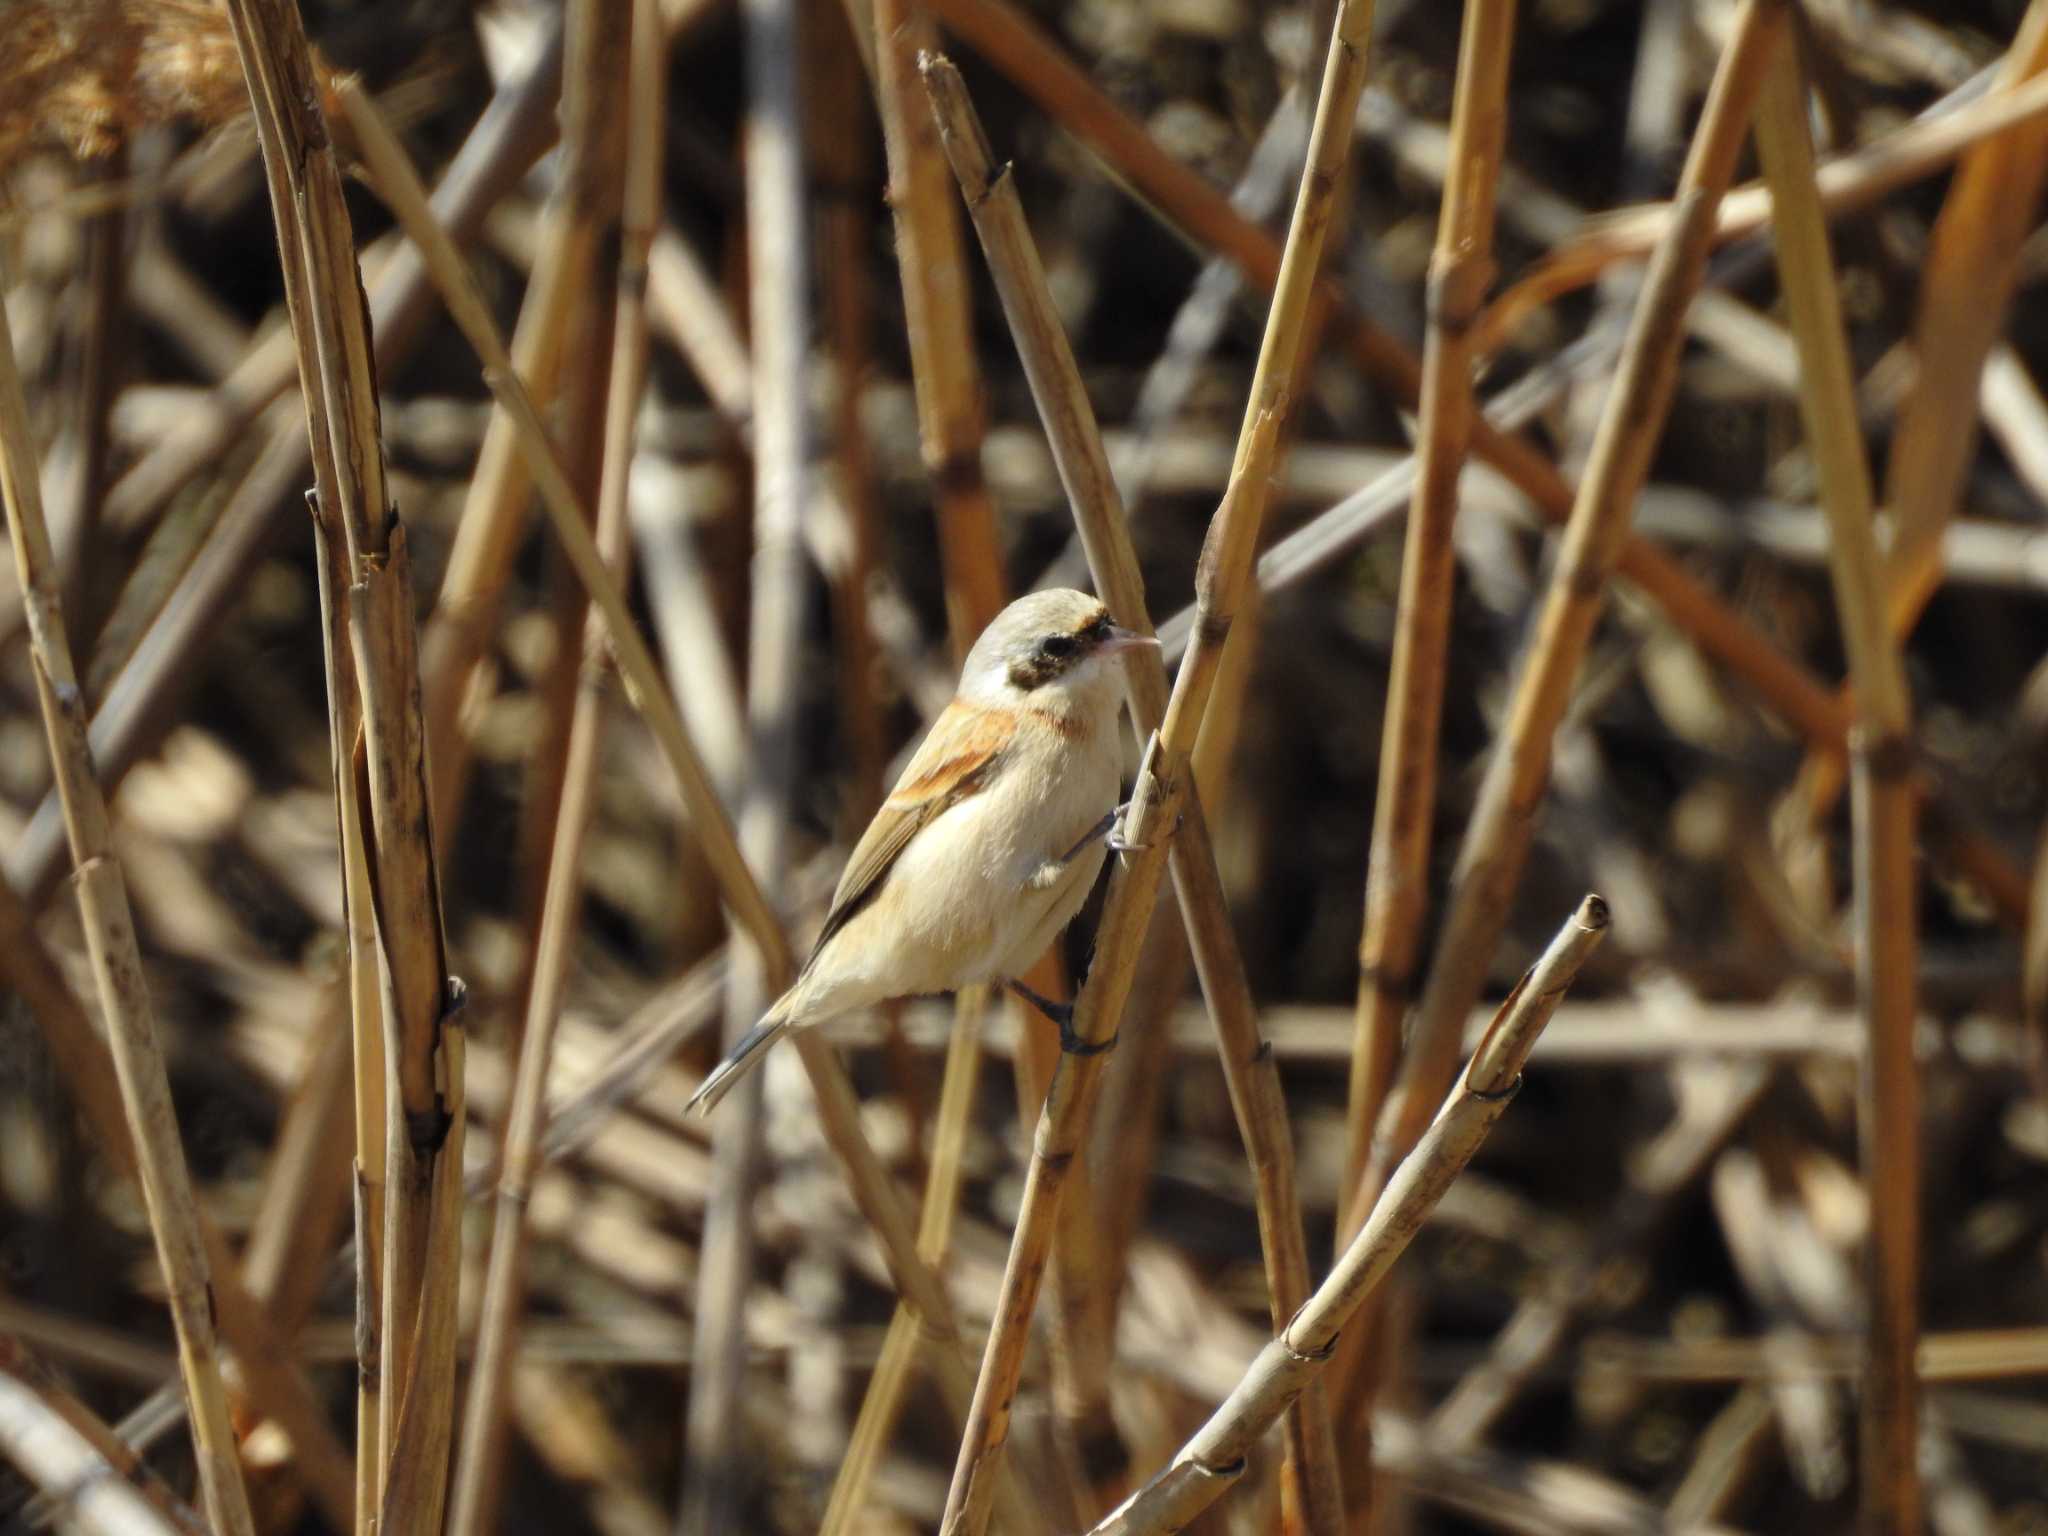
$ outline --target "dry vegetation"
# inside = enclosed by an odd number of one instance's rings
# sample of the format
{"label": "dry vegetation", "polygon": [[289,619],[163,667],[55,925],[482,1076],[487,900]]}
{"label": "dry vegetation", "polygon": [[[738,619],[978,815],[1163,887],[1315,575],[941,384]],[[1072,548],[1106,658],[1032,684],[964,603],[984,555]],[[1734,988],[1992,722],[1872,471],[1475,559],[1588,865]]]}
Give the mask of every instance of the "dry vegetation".
{"label": "dry vegetation", "polygon": [[[2048,321],[2037,223],[2048,178],[2048,0],[1470,0],[1462,7],[1365,0],[582,0],[472,8],[456,0],[0,0],[0,472],[12,552],[0,586],[0,1530],[494,1533],[1840,1530],[2014,1536],[2048,1529],[2048,916],[2048,560]],[[899,752],[947,699],[959,653],[1012,592],[1081,583],[1166,643],[1130,680],[1131,844],[1034,988],[1073,999],[1083,1055],[1007,998],[916,1001],[783,1048],[709,1123],[680,1114],[701,1072],[783,985]]]}

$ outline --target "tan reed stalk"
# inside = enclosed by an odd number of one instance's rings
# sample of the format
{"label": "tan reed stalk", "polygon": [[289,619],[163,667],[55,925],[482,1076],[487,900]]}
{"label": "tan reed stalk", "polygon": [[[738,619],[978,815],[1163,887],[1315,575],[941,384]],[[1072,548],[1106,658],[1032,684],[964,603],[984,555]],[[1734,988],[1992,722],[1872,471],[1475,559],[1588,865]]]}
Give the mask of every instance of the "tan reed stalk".
{"label": "tan reed stalk", "polygon": [[[210,1272],[219,1333],[233,1349],[254,1406],[277,1421],[292,1439],[295,1463],[329,1522],[341,1531],[352,1528],[353,1508],[349,1459],[328,1426],[324,1412],[278,1334],[235,1270],[233,1251],[202,1207],[197,1213],[200,1238]],[[57,964],[10,887],[0,881],[0,978],[23,998],[40,1025],[51,1054],[100,1150],[124,1176],[139,1181],[139,1168],[112,1053],[91,1024]]]}
{"label": "tan reed stalk", "polygon": [[243,1251],[244,1282],[263,1300],[282,1331],[295,1335],[312,1314],[326,1280],[352,1197],[353,1109],[350,1019],[346,992],[337,987],[324,998],[310,1025],[305,1058],[286,1105],[264,1174],[261,1195]]}
{"label": "tan reed stalk", "polygon": [[[490,1252],[476,1333],[448,1526],[449,1536],[473,1536],[497,1528],[511,1373],[518,1346],[524,1291],[525,1214],[541,1155],[546,1116],[546,1084],[582,906],[583,848],[593,808],[606,703],[604,629],[600,616],[592,612],[584,624],[578,687],[565,759],[558,815],[510,1106],[506,1117]],[[660,215],[663,111],[668,58],[654,0],[635,0],[617,57],[627,72],[621,238],[595,534],[598,549],[614,579],[624,584],[627,555],[627,490],[647,361],[646,294],[648,253]],[[570,61],[580,58],[573,20]]]}
{"label": "tan reed stalk", "polygon": [[232,0],[229,16],[251,94],[285,273],[318,488],[317,521],[332,561],[345,549],[350,655],[361,705],[364,772],[337,781],[337,795],[361,794],[381,985],[387,1083],[385,1246],[379,1372],[388,1410],[380,1416],[381,1524],[395,1520],[439,1526],[455,1383],[455,1288],[459,1269],[462,1096],[459,987],[448,977],[429,811],[407,540],[386,493],[367,313],[339,177],[300,18],[284,0]]}
{"label": "tan reed stalk", "polygon": [[1401,1063],[1377,1126],[1363,1188],[1352,1200],[1372,1199],[1418,1138],[1456,1067],[1462,1023],[1484,988],[1488,966],[1511,902],[1548,781],[1551,745],[1593,630],[1675,387],[1686,309],[1702,275],[1716,201],[1729,183],[1763,71],[1785,27],[1783,0],[1746,0],[1717,73],[1681,179],[1677,202],[1688,211],[1648,270],[1528,655],[1519,672],[1508,719],[1487,769],[1460,852],[1454,894]]}
{"label": "tan reed stalk", "polygon": [[[1003,0],[926,0],[936,16],[1101,158],[1146,204],[1192,240],[1231,259],[1250,280],[1270,288],[1278,272],[1280,249],[1266,232],[1236,212],[1222,193],[1170,157],[1035,25]],[[1766,706],[1812,742],[1841,751],[1850,713],[1833,691],[1763,638],[1752,625],[1659,548],[1633,535],[1623,545],[1616,569],[1650,598],[1699,649],[1745,683]],[[1473,422],[1471,449],[1529,497],[1547,520],[1564,524],[1575,501],[1573,490],[1554,463],[1529,441],[1495,430],[1483,417]],[[1361,368],[1405,408],[1419,400],[1420,366],[1400,343],[1351,310],[1333,287],[1335,330]],[[1957,863],[1997,901],[2003,914],[2023,924],[2026,882],[1997,848],[1969,831],[1966,818],[1946,827]]]}
{"label": "tan reed stalk", "polygon": [[65,632],[59,578],[41,503],[39,471],[9,325],[0,312],[0,475],[17,578],[29,629],[36,685],[74,863],[80,915],[135,1149],[137,1167],[178,1341],[181,1374],[189,1403],[205,1514],[214,1527],[235,1536],[254,1530],[221,1372],[208,1257],[199,1232],[197,1202],[184,1156],[122,871],[112,849],[108,816],[88,746],[86,708]]}
{"label": "tan reed stalk", "polygon": [[1858,1121],[1871,1214],[1870,1288],[1859,1446],[1862,1530],[1903,1534],[1921,1529],[1917,1376],[1920,1090],[1913,1050],[1917,969],[1913,751],[1910,695],[1886,611],[1886,570],[1874,527],[1873,496],[1825,221],[1815,188],[1805,89],[1796,57],[1788,52],[1771,74],[1757,111],[1758,148],[1776,199],[1775,245],[1801,364],[1801,410],[1830,530],[1830,563],[1856,707],[1853,791],[1858,989],[1872,1038],[1861,1071]]}
{"label": "tan reed stalk", "polygon": [[[1494,209],[1506,127],[1506,83],[1515,22],[1515,0],[1475,0],[1464,13],[1445,187],[1429,278],[1415,481],[1405,536],[1366,892],[1342,1191],[1355,1189],[1369,1153],[1371,1130],[1393,1074],[1402,1023],[1413,989],[1426,913],[1437,751],[1455,564],[1451,533],[1475,407],[1470,329],[1492,283]],[[1365,1214],[1353,1205],[1339,1211],[1338,1241],[1345,1241]]]}
{"label": "tan reed stalk", "polygon": [[[790,865],[790,818],[799,787],[798,731],[807,558],[802,544],[812,491],[807,423],[806,352],[812,313],[800,61],[807,39],[799,0],[740,0],[746,89],[742,154],[746,220],[746,293],[753,373],[753,544],[747,661],[746,718],[753,768],[739,801],[739,838],[748,863],[770,890],[784,889]],[[695,1292],[695,1349],[684,1433],[679,1536],[717,1536],[739,1520],[747,1354],[745,1316],[754,1263],[752,1209],[762,1170],[765,1072],[742,1081],[736,1107],[713,1126],[714,1186],[706,1214]],[[742,955],[728,993],[725,1027],[728,1046],[752,1027],[789,980]]]}
{"label": "tan reed stalk", "polygon": [[671,224],[657,232],[649,257],[648,304],[650,321],[677,349],[705,389],[713,407],[730,426],[743,432],[752,418],[751,360],[721,294],[691,246]]}
{"label": "tan reed stalk", "polygon": [[[91,732],[95,761],[111,786],[164,729],[179,690],[198,674],[191,658],[214,639],[220,614],[245,591],[247,574],[267,544],[269,529],[294,505],[306,471],[308,444],[301,412],[288,410],[215,523],[207,541],[101,701]],[[553,137],[553,98],[560,79],[560,37],[555,35],[532,67],[504,86],[480,119],[434,193],[433,205],[452,234],[467,239],[501,193],[516,182]],[[420,340],[434,295],[416,251],[402,247],[378,274],[370,309],[382,366],[392,368]],[[109,490],[107,516],[113,522],[145,517],[223,450],[236,433],[227,431],[143,486],[144,468],[157,456],[155,449]],[[49,797],[6,858],[7,879],[39,905],[59,872],[64,844],[53,797]],[[294,364],[289,326],[279,326],[265,379],[249,386],[260,399],[239,415],[217,390],[209,402],[245,426],[291,382]],[[192,414],[196,426],[219,419],[208,411]],[[161,444],[166,452],[179,440],[175,433]]]}
{"label": "tan reed stalk", "polygon": [[[1829,218],[1847,217],[1975,152],[1977,147],[2022,131],[2038,131],[2038,121],[2048,110],[2048,79],[2033,78],[2023,85],[2009,73],[2007,87],[1937,115],[1929,113],[1862,148],[1827,159],[1818,167],[1824,208]],[[1597,281],[1612,265],[1646,256],[1667,233],[1674,215],[1672,205],[1661,203],[1599,216],[1582,234],[1549,252],[1496,298],[1475,323],[1474,349],[1480,358],[1495,354],[1533,313]],[[1730,190],[1716,220],[1715,244],[1726,244],[1760,232],[1773,222],[1773,192],[1767,184],[1753,183]],[[2022,55],[2017,44],[2005,57],[2008,72]]]}
{"label": "tan reed stalk", "polygon": [[934,490],[950,629],[956,654],[963,655],[1006,600],[993,507],[982,473],[981,450],[985,429],[984,391],[973,345],[971,302],[958,209],[934,123],[917,79],[918,55],[933,46],[934,30],[927,13],[912,0],[873,0],[876,90],[888,163],[887,197],[894,217],[922,457]]}
{"label": "tan reed stalk", "polygon": [[[1143,764],[1128,826],[1144,847],[1113,876],[1092,972],[1075,1008],[1074,1028],[1084,1041],[1100,1046],[1111,1038],[1125,1002],[1175,822],[1189,789],[1189,763],[1233,617],[1240,606],[1265,508],[1270,473],[1307,324],[1332,203],[1348,156],[1370,31],[1371,4],[1346,3],[1340,10],[1312,130],[1306,165],[1228,491],[1209,531],[1196,581],[1201,620]],[[1041,1120],[970,1423],[947,1502],[944,1530],[976,1536],[986,1527],[993,1466],[998,1463],[1066,1172],[1082,1139],[1101,1073],[1099,1053],[1061,1057]],[[972,211],[988,205],[994,166],[956,71],[937,59],[922,66],[947,149]],[[1114,610],[1143,617],[1143,595],[1116,589],[1135,582],[1135,568],[1118,574],[1113,556],[1099,553],[1083,524],[1084,543]],[[1085,405],[1085,394],[1041,381],[1030,355],[1025,358],[1051,436],[1062,436],[1054,417]],[[1318,1528],[1339,1509],[1332,1455],[1329,1482],[1303,1481],[1304,1514]],[[1068,485],[1070,502],[1103,510],[1117,505]],[[1299,1226],[1297,1207],[1276,1212],[1278,1227]],[[1147,683],[1133,681],[1133,708]],[[1241,1023],[1256,1038],[1255,1017]],[[1058,347],[1037,359],[1042,368]]]}
{"label": "tan reed stalk", "polygon": [[1242,1380],[1167,1468],[1095,1530],[1099,1536],[1131,1536],[1180,1530],[1243,1473],[1249,1448],[1321,1371],[1332,1355],[1340,1331],[1386,1275],[1443,1194],[1467,1164],[1517,1091],[1528,1052],[1609,924],[1606,903],[1590,895],[1509,996],[1424,1135],[1396,1171],[1361,1230],[1347,1245],[1328,1277],[1254,1360]]}

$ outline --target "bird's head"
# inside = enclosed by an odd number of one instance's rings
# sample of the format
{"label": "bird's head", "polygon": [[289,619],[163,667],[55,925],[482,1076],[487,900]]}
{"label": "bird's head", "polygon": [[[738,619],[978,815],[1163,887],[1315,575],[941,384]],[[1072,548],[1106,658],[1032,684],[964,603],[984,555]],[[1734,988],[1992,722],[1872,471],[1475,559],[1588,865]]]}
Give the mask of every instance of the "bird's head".
{"label": "bird's head", "polygon": [[1114,707],[1119,679],[1111,663],[1116,656],[1137,647],[1157,644],[1156,640],[1114,624],[1100,600],[1072,589],[1053,589],[1025,595],[1010,604],[988,625],[971,650],[963,667],[960,696],[984,705],[1027,705],[1064,714]]}

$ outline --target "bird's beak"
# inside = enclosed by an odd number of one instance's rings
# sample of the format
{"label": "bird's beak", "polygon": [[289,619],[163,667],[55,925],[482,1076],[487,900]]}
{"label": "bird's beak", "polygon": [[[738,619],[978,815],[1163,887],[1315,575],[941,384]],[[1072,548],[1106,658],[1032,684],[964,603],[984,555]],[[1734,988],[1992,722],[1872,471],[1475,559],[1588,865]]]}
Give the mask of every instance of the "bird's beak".
{"label": "bird's beak", "polygon": [[1098,648],[1098,654],[1105,656],[1112,656],[1141,647],[1158,647],[1160,643],[1156,636],[1144,634],[1113,624],[1109,628],[1107,637]]}

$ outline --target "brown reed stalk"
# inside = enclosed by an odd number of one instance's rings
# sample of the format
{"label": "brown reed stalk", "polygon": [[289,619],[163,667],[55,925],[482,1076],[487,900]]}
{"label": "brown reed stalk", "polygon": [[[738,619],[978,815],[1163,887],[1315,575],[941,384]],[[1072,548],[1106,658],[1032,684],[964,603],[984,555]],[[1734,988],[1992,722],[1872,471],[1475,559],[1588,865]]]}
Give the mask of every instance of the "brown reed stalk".
{"label": "brown reed stalk", "polygon": [[[1373,1124],[1393,1075],[1402,1022],[1412,994],[1426,912],[1437,752],[1455,565],[1451,533],[1475,408],[1470,328],[1492,283],[1494,209],[1506,128],[1506,84],[1515,23],[1515,0],[1475,0],[1464,12],[1446,179],[1429,278],[1415,482],[1405,535],[1365,903],[1342,1190],[1354,1190],[1366,1164]],[[1347,1239],[1365,1213],[1353,1203],[1339,1211],[1338,1241]]]}
{"label": "brown reed stalk", "polygon": [[1547,786],[1552,742],[1593,630],[1674,391],[1685,313],[1702,274],[1716,203],[1729,182],[1763,72],[1786,24],[1782,0],[1746,0],[1716,74],[1675,200],[1687,211],[1649,268],[1528,654],[1520,669],[1506,725],[1486,771],[1461,849],[1452,901],[1414,1020],[1410,1041],[1375,1130],[1373,1150],[1358,1201],[1373,1197],[1419,1137],[1456,1066],[1462,1023],[1484,988],[1489,962],[1509,909]]}
{"label": "brown reed stalk", "polygon": [[[1979,147],[2034,126],[2048,109],[2048,80],[2033,79],[2022,85],[2010,77],[2007,86],[1951,110],[1927,113],[1863,148],[1828,158],[1818,168],[1824,209],[1829,219],[1848,216],[1915,182],[1940,173],[1959,158],[1967,161]],[[1597,281],[1613,265],[1649,255],[1671,226],[1673,205],[1660,203],[1596,216],[1581,235],[1545,255],[1491,303],[1475,325],[1475,352],[1483,358],[1495,354],[1532,314]],[[1730,190],[1717,217],[1715,244],[1726,244],[1759,233],[1774,223],[1773,191],[1766,183],[1752,183]],[[2007,70],[2023,55],[2017,45],[2007,53]]]}
{"label": "brown reed stalk", "polygon": [[1896,640],[1886,620],[1887,573],[1875,532],[1871,483],[1824,216],[1816,191],[1804,85],[1797,58],[1788,52],[1771,73],[1757,109],[1758,144],[1767,178],[1776,193],[1776,251],[1801,363],[1801,412],[1830,529],[1830,563],[1858,718],[1853,738],[1857,986],[1871,1035],[1860,1078],[1858,1123],[1871,1215],[1870,1277],[1859,1447],[1862,1529],[1873,1532],[1915,1532],[1921,1528],[1917,1364],[1921,1091],[1913,1049],[1917,974],[1914,761],[1910,697]]}
{"label": "brown reed stalk", "polygon": [[367,312],[341,187],[300,18],[285,0],[233,0],[230,19],[254,106],[296,340],[317,485],[316,521],[329,561],[339,562],[347,576],[346,623],[362,718],[363,770],[336,781],[337,796],[360,795],[379,966],[387,1080],[386,1183],[379,1375],[386,1410],[380,1415],[381,1525],[401,1520],[432,1529],[441,1519],[453,1406],[463,1118],[460,987],[448,976],[429,810],[407,539],[386,492]]}
{"label": "brown reed stalk", "polygon": [[[1371,20],[1371,4],[1341,7],[1312,129],[1309,152],[1228,491],[1206,541],[1196,583],[1202,618],[1141,768],[1128,827],[1142,847],[1112,878],[1093,968],[1075,1008],[1074,1028],[1084,1041],[1099,1046],[1111,1039],[1125,1000],[1177,820],[1189,788],[1189,763],[1232,620],[1240,606],[1267,500],[1269,478],[1318,278],[1324,235],[1350,146]],[[1000,1454],[1064,1181],[1088,1121],[1101,1068],[1100,1054],[1062,1055],[1041,1118],[996,1316],[947,1505],[943,1529],[978,1536],[986,1525],[993,1470]],[[972,211],[988,205],[991,182],[1002,185],[955,70],[935,59],[921,66],[947,148]],[[1062,436],[1054,418],[1085,406],[1085,396],[1054,377],[1033,384],[1051,436]],[[1328,1484],[1304,1483],[1304,1514],[1315,1523],[1337,1511],[1333,1455]],[[1119,616],[1143,617],[1142,592],[1120,591],[1105,578],[1102,590]],[[1101,557],[1083,524],[1092,567],[1134,585],[1134,565],[1121,574],[1107,551]],[[1107,482],[1092,497],[1068,488],[1074,506],[1115,507]],[[1275,1212],[1277,1228],[1300,1223],[1297,1207]],[[1131,674],[1133,706],[1150,675],[1142,668]],[[1256,1038],[1254,1017],[1241,1023]],[[1200,944],[1191,916],[1191,941]]]}
{"label": "brown reed stalk", "polygon": [[[747,94],[743,126],[747,302],[753,373],[753,543],[746,710],[753,769],[739,803],[740,839],[749,864],[770,889],[783,889],[790,866],[790,817],[798,792],[798,731],[807,558],[803,546],[811,479],[806,389],[806,343],[812,313],[799,55],[807,41],[798,0],[740,0]],[[676,1529],[683,1536],[711,1536],[731,1528],[739,1516],[746,1356],[745,1309],[753,1272],[752,1205],[763,1165],[763,1073],[742,1082],[739,1107],[713,1126],[714,1188],[706,1214],[695,1295],[696,1346],[684,1434],[683,1486]],[[748,1031],[789,980],[742,956],[728,994],[725,1027],[728,1046]]]}
{"label": "brown reed stalk", "polygon": [[1131,1536],[1180,1530],[1243,1473],[1249,1448],[1321,1371],[1333,1354],[1339,1332],[1376,1288],[1514,1097],[1527,1056],[1584,962],[1604,935],[1610,918],[1604,900],[1589,895],[1501,1007],[1466,1068],[1422,1137],[1385,1187],[1366,1222],[1346,1246],[1326,1280],[1254,1359],[1240,1383],[1165,1469],[1095,1530],[1098,1536]]}
{"label": "brown reed stalk", "polygon": [[[524,1291],[525,1214],[540,1160],[546,1118],[546,1084],[582,906],[583,849],[593,809],[606,704],[603,619],[593,611],[584,622],[577,687],[547,880],[510,1108],[506,1117],[489,1258],[477,1327],[448,1529],[452,1536],[472,1536],[497,1527],[511,1371],[519,1340]],[[613,579],[624,584],[628,554],[627,491],[648,354],[645,300],[648,254],[660,216],[663,112],[668,58],[654,0],[635,0],[618,59],[627,69],[621,234],[595,539]]]}
{"label": "brown reed stalk", "polygon": [[74,864],[80,915],[136,1156],[136,1163],[178,1342],[181,1374],[189,1402],[204,1512],[222,1532],[253,1535],[253,1524],[221,1372],[208,1257],[199,1232],[197,1203],[184,1155],[121,867],[112,850],[109,819],[88,746],[86,709],[65,630],[59,576],[41,503],[40,476],[9,325],[0,312],[0,475],[17,578],[30,633],[35,680]]}
{"label": "brown reed stalk", "polygon": [[[1004,0],[926,0],[936,16],[1101,158],[1152,210],[1200,245],[1230,258],[1250,280],[1270,289],[1279,270],[1280,247],[1265,231],[1236,212],[1223,194],[1169,156],[1035,25]],[[1840,751],[1850,721],[1847,707],[1830,688],[1759,635],[1755,627],[1658,547],[1631,535],[1618,556],[1617,571],[1641,590],[1705,654],[1738,678],[1774,713],[1815,744]],[[1498,431],[1481,417],[1472,427],[1471,449],[1529,497],[1546,519],[1563,525],[1576,499],[1571,486],[1545,453],[1523,438]],[[1358,365],[1401,405],[1412,409],[1419,399],[1420,366],[1402,344],[1356,313],[1332,287],[1334,330]],[[1967,819],[1940,819],[1958,863],[1999,902],[2002,914],[2023,924],[2026,881],[1993,845],[1969,832]]]}

